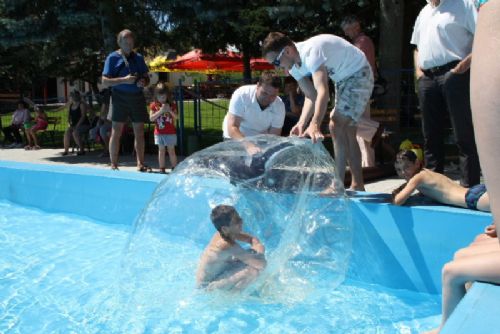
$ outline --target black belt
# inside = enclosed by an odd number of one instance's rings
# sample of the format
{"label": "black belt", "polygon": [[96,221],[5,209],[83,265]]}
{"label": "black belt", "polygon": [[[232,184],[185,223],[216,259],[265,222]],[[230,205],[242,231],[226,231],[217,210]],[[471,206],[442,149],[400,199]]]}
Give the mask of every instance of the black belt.
{"label": "black belt", "polygon": [[450,70],[454,68],[460,61],[456,60],[458,61],[453,61],[443,65],[434,67],[427,69],[423,70],[423,73],[427,76],[431,76],[429,77],[442,75],[446,73]]}

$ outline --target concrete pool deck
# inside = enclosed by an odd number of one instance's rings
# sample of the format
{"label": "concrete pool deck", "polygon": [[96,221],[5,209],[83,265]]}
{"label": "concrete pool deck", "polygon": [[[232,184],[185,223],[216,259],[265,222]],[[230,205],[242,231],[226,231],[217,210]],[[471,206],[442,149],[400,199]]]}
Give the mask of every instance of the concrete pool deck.
{"label": "concrete pool deck", "polygon": [[[11,161],[40,164],[49,164],[110,169],[109,156],[100,157],[102,150],[97,150],[89,152],[82,156],[78,156],[70,153],[68,156],[61,156],[63,149],[54,149],[50,148],[44,149],[27,151],[23,149],[14,149],[0,148],[0,161]],[[395,176],[367,183],[366,186],[366,191],[371,192],[391,193],[396,188],[404,182]],[[127,154],[120,156],[119,160],[120,170],[133,172],[136,171],[136,161],[133,155]],[[151,166],[157,173],[158,165],[158,159],[156,154],[145,154],[145,161],[146,165]],[[183,158],[179,157],[179,162]],[[168,159],[167,157],[167,167],[168,165]]]}
{"label": "concrete pool deck", "polygon": [[[39,150],[34,150],[14,149],[0,148],[0,160],[42,164],[70,165],[82,167],[88,167],[110,169],[109,156],[100,157],[102,150],[93,150],[80,157],[73,153],[71,153],[66,156],[62,156],[63,149],[44,148]],[[125,154],[119,156],[119,169],[125,171],[136,171],[136,163],[135,156],[130,154]],[[153,168],[154,172],[158,170],[158,158],[156,154],[145,154],[145,164]],[[168,157],[167,160],[167,167],[169,167]]]}
{"label": "concrete pool deck", "polygon": [[[100,157],[102,150],[94,150],[82,156],[78,156],[74,154],[70,154],[66,156],[61,155],[63,149],[43,148],[45,149],[27,151],[23,149],[14,149],[0,148],[0,161],[11,161],[40,164],[50,164],[108,169],[110,168],[109,156]],[[368,182],[366,183],[366,192],[390,193],[405,181],[395,176]],[[120,170],[134,172],[136,171],[136,165],[135,156],[128,154],[119,156],[119,162]],[[154,172],[158,172],[158,159],[156,154],[145,154],[145,164],[152,167]],[[446,172],[446,175],[454,180],[458,180],[459,175],[457,171],[449,168]],[[169,167],[168,157],[167,160],[167,167]],[[178,157],[181,162],[183,157]]]}

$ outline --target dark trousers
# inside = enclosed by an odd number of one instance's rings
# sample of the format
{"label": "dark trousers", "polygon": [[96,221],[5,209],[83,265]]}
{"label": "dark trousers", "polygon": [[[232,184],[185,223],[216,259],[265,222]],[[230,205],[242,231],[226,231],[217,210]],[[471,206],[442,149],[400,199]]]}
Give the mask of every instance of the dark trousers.
{"label": "dark trousers", "polygon": [[21,127],[17,125],[9,125],[11,126],[4,127],[3,130],[5,137],[6,140],[10,142],[21,143],[22,143],[22,138],[20,134],[20,129]]}
{"label": "dark trousers", "polygon": [[449,115],[454,133],[454,137],[460,152],[461,186],[470,187],[480,183],[480,166],[475,141],[470,102],[470,71],[460,74],[449,72],[439,75],[426,74],[418,80],[418,88],[420,107],[422,114],[422,121],[426,167],[440,173],[444,171],[445,152],[444,150],[445,118],[447,112]]}

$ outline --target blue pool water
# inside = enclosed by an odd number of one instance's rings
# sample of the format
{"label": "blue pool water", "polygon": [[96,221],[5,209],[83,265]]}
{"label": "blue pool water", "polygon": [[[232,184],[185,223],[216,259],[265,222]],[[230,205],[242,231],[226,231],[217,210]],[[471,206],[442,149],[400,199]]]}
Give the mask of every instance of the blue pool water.
{"label": "blue pool water", "polygon": [[[491,222],[491,215],[450,207],[399,207],[382,203],[380,195],[361,193],[347,199],[335,177],[334,162],[322,146],[298,139],[277,139],[263,136],[254,140],[265,153],[256,157],[246,156],[241,142],[227,142],[202,151],[185,160],[171,176],[98,170],[81,168],[0,162],[0,333],[334,333],[416,333],[437,327],[440,320],[441,269],[457,249],[465,246]],[[243,229],[259,238],[266,247],[267,267],[255,283],[241,293],[207,292],[195,288],[195,275],[200,255],[215,231],[209,218],[211,209],[218,204],[233,204],[244,220]],[[490,289],[473,286],[470,303]]]}
{"label": "blue pool water", "polygon": [[[354,280],[348,277],[337,289],[306,290],[301,283],[299,289],[281,287],[279,293],[261,290],[261,295],[240,296],[202,293],[194,288],[194,273],[203,245],[187,238],[176,236],[150,237],[157,254],[149,254],[151,263],[162,264],[160,268],[150,269],[163,275],[158,276],[154,286],[140,286],[141,281],[134,281],[132,291],[127,275],[123,274],[131,227],[127,225],[107,224],[82,217],[48,213],[0,200],[0,255],[0,333],[229,333],[414,333],[432,328],[439,320],[440,307],[439,296],[415,291],[390,289],[383,286]],[[155,291],[171,291],[170,295],[158,295]],[[142,305],[136,300],[148,300],[148,305]]]}

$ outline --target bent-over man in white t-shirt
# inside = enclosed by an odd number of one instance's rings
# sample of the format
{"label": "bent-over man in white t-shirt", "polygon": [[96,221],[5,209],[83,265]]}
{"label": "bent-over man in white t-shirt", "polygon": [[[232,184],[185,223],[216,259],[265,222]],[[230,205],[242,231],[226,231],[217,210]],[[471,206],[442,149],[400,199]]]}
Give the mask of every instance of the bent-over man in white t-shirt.
{"label": "bent-over man in white t-shirt", "polygon": [[300,120],[290,133],[293,135],[308,136],[315,142],[323,138],[320,127],[325,114],[329,98],[328,78],[335,82],[335,106],[330,116],[330,130],[334,144],[336,169],[340,180],[344,181],[346,164],[349,162],[352,177],[351,190],[364,190],[364,184],[361,165],[361,153],[356,138],[357,122],[365,110],[373,89],[373,74],[365,55],[357,48],[345,40],[335,35],[324,34],[315,36],[303,42],[295,43],[284,34],[277,32],[272,32],[265,39],[262,48],[263,56],[268,62],[289,72],[298,82],[306,97]]}
{"label": "bent-over man in white t-shirt", "polygon": [[[232,95],[229,105],[229,109],[223,121],[223,135],[225,139],[240,139],[246,137],[262,134],[267,134],[280,135],[283,126],[285,115],[285,107],[283,102],[278,96],[281,83],[280,78],[270,72],[263,72],[256,85],[246,85],[238,88]],[[250,149],[250,154],[255,153]]]}

